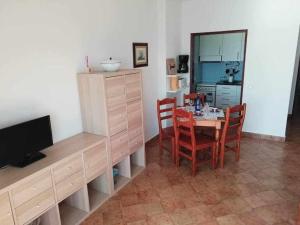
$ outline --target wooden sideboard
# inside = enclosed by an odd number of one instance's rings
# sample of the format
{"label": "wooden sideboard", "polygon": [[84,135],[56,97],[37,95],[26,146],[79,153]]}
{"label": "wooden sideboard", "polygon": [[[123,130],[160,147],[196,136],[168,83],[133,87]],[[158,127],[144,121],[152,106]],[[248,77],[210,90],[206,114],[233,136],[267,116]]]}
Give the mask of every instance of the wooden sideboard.
{"label": "wooden sideboard", "polygon": [[114,191],[118,191],[121,188],[133,177],[143,170],[145,166],[144,124],[143,119],[142,75],[140,70],[131,69],[127,70],[121,70],[117,72],[98,72],[82,74],[78,74],[78,82],[82,116],[83,126],[84,131],[95,134],[107,136],[109,149],[108,155],[110,164],[109,167],[117,167],[119,170],[119,176],[114,177]]}
{"label": "wooden sideboard", "polygon": [[78,224],[103,203],[112,193],[112,179],[111,170],[108,165],[106,137],[87,133],[82,133],[57,143],[42,152],[47,155],[47,157],[23,168],[9,167],[0,170],[0,225],[24,225],[29,223],[37,218],[41,219],[43,225],[71,225]]}

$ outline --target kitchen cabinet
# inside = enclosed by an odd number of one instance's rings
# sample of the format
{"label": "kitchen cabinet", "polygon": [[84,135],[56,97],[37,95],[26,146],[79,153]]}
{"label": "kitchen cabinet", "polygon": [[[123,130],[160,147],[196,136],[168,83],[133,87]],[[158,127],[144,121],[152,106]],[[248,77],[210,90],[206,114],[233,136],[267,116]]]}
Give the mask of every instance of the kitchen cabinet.
{"label": "kitchen cabinet", "polygon": [[244,47],[245,33],[229,33],[223,35],[222,54],[222,61],[243,61],[244,59]]}
{"label": "kitchen cabinet", "polygon": [[221,34],[215,34],[211,35],[204,35],[200,36],[200,51],[199,49],[200,60],[198,61],[221,61],[222,49],[222,45],[223,35]]}
{"label": "kitchen cabinet", "polygon": [[216,90],[216,107],[225,109],[225,108],[236,105],[240,104],[241,92],[241,85],[217,85]]}

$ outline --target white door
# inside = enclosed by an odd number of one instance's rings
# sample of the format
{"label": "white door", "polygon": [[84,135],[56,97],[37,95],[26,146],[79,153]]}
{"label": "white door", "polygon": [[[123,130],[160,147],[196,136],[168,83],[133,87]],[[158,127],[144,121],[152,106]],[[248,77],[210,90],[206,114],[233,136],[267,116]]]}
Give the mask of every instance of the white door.
{"label": "white door", "polygon": [[223,35],[223,48],[222,61],[243,61],[244,55],[244,50],[243,52],[244,46],[245,34],[243,33],[229,33]]}

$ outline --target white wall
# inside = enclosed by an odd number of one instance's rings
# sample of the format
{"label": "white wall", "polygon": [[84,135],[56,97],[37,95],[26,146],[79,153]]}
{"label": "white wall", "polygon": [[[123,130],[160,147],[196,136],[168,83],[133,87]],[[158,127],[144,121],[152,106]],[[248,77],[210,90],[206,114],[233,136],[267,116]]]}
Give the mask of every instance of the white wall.
{"label": "white wall", "polygon": [[285,133],[289,102],[294,66],[297,45],[300,15],[300,0],[275,1],[271,0],[251,0],[246,1],[242,0],[183,0],[181,28],[182,26],[181,47],[183,53],[190,53],[190,33],[195,32],[200,32],[219,31],[241,29],[248,29],[248,39],[245,72],[244,90],[243,101],[248,104],[247,114],[244,129],[245,131],[284,137]]}
{"label": "white wall", "polygon": [[146,127],[146,140],[157,134],[156,110],[155,104],[159,91],[158,83],[159,77],[158,47],[159,33],[158,8],[157,1],[141,0],[67,0],[61,1],[41,0],[29,0],[25,1],[15,0],[1,0],[0,5],[0,25],[1,29],[0,42],[0,127],[6,126],[36,117],[41,115],[50,114],[52,119],[54,140],[57,141],[82,131],[76,77],[76,73],[82,70],[84,55],[90,55],[91,65],[99,65],[99,62],[111,56],[120,59],[123,63],[122,67],[132,67],[132,42],[149,42],[149,67],[143,68],[144,76],[144,92]]}

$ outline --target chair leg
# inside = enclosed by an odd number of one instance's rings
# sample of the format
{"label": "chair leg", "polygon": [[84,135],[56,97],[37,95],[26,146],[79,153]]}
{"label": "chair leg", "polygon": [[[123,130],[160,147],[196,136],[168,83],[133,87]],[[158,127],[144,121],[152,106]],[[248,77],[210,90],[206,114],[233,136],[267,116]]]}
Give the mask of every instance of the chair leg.
{"label": "chair leg", "polygon": [[196,155],[196,151],[193,151],[192,154],[192,176],[195,176],[196,175],[197,165]]}
{"label": "chair leg", "polygon": [[163,148],[162,144],[163,140],[161,133],[159,136],[159,150],[161,155],[163,152]]}
{"label": "chair leg", "polygon": [[176,147],[175,138],[172,138],[171,141],[171,147],[172,155],[172,159],[175,164],[176,160]]}
{"label": "chair leg", "polygon": [[179,148],[180,148],[178,144],[177,143],[175,147],[176,151],[175,149],[176,158],[175,156],[176,160],[176,166],[179,167],[180,165],[180,161]]}
{"label": "chair leg", "polygon": [[225,149],[225,145],[223,144],[221,145],[220,154],[220,167],[223,168],[224,168],[224,163]]}
{"label": "chair leg", "polygon": [[211,149],[211,156],[212,154],[211,159],[211,168],[214,169],[215,169],[215,164],[216,166],[215,162],[216,164],[216,148],[214,144],[213,147]]}
{"label": "chair leg", "polygon": [[237,141],[236,145],[236,149],[235,156],[237,157],[235,157],[237,162],[238,160],[239,162],[240,156],[240,141]]}

